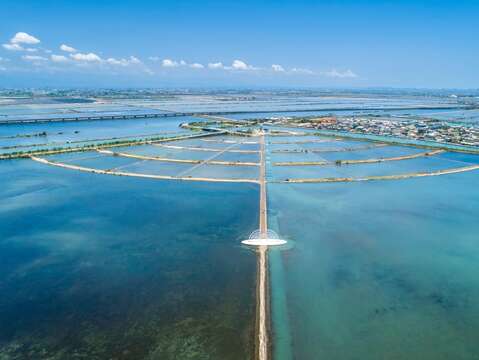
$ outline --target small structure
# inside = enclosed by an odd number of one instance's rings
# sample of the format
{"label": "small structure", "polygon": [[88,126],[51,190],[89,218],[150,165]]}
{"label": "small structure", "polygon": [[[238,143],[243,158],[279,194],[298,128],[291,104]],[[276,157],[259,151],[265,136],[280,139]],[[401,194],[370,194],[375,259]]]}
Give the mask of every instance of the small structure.
{"label": "small structure", "polygon": [[263,233],[259,230],[255,230],[257,231],[252,232],[247,240],[242,240],[242,244],[253,246],[274,246],[285,245],[288,241],[280,239],[278,235],[272,230],[268,230]]}

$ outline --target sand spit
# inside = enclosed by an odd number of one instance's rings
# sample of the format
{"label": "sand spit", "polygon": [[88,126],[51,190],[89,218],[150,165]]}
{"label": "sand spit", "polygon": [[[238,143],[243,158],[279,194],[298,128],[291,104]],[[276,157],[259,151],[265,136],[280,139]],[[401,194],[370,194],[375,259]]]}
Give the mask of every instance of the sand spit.
{"label": "sand spit", "polygon": [[201,160],[183,159],[167,158],[161,157],[140,155],[120,152],[115,152],[108,150],[97,150],[99,153],[106,154],[113,156],[117,156],[137,159],[146,160],[165,162],[183,163],[192,164],[200,164],[204,162],[209,165],[239,166],[258,166],[261,164],[252,162],[220,161],[215,160],[207,161]]}
{"label": "sand spit", "polygon": [[446,152],[443,150],[436,150],[432,151],[413,154],[393,157],[385,158],[366,159],[350,160],[339,160],[335,162],[327,161],[316,161],[294,162],[274,162],[273,165],[276,166],[309,166],[316,165],[320,166],[337,164],[338,165],[356,164],[377,163],[391,161],[396,161],[412,159],[423,157],[431,156],[440,154]]}
{"label": "sand spit", "polygon": [[159,175],[136,173],[107,170],[97,169],[62,163],[46,160],[48,159],[33,156],[29,157],[33,160],[43,164],[60,167],[68,169],[92,173],[99,174],[120,176],[124,176],[145,178],[163,180],[195,181],[204,182],[215,182],[238,183],[254,183],[258,185],[259,181],[255,179],[233,179],[223,178],[225,179],[217,178],[193,177],[188,177],[186,176],[182,177]]}
{"label": "sand spit", "polygon": [[355,178],[319,178],[297,179],[288,179],[280,181],[272,181],[279,183],[324,183],[347,182],[374,181],[383,180],[396,180],[420,177],[437,176],[471,171],[479,169],[479,165],[473,165],[469,166],[457,168],[440,170],[432,172],[421,172],[404,174],[394,175],[390,175],[374,176]]}

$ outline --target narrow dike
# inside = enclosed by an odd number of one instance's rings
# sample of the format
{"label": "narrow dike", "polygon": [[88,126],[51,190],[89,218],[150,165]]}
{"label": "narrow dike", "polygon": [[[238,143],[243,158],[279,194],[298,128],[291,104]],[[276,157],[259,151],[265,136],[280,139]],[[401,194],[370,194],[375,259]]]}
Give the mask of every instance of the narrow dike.
{"label": "narrow dike", "polygon": [[[108,150],[97,149],[99,153],[115,156],[131,158],[145,160],[157,161],[162,162],[185,163],[190,164],[201,164],[205,162],[204,160],[184,159],[169,158],[165,157],[140,155],[129,153],[119,152],[115,152]],[[205,164],[212,165],[235,166],[259,166],[258,163],[251,162],[229,161],[222,161],[208,160]]]}
{"label": "narrow dike", "polygon": [[[258,360],[265,360],[269,359],[270,352],[269,337],[269,310],[268,283],[267,250],[267,246],[260,246],[258,250],[257,292],[257,319],[256,323],[257,331],[257,338],[256,345],[257,349],[255,358]],[[265,173],[265,140],[263,134],[260,138],[260,177],[259,181],[260,187],[260,208],[259,229],[262,238],[267,238],[267,203],[266,184]]]}
{"label": "narrow dike", "polygon": [[183,176],[176,176],[160,175],[137,173],[109,170],[98,169],[63,163],[48,160],[44,158],[33,156],[29,156],[32,160],[43,164],[74,170],[98,174],[120,176],[134,177],[164,180],[192,181],[211,182],[241,183],[253,183],[257,184],[259,180],[253,179],[212,178]]}
{"label": "narrow dike", "polygon": [[319,166],[339,164],[339,165],[356,164],[364,164],[385,162],[392,161],[398,161],[403,160],[414,159],[422,157],[426,157],[440,154],[446,152],[443,150],[436,150],[432,151],[393,157],[385,158],[364,159],[338,160],[336,162],[328,161],[314,161],[292,162],[276,162],[272,165],[279,166],[312,166],[316,165]]}
{"label": "narrow dike", "polygon": [[403,174],[393,175],[386,175],[370,176],[355,178],[315,178],[293,179],[288,179],[275,182],[282,183],[323,183],[346,182],[376,181],[385,180],[398,180],[419,177],[438,176],[466,172],[475,170],[479,170],[479,165],[473,165],[457,168],[446,169],[430,172],[420,172]]}

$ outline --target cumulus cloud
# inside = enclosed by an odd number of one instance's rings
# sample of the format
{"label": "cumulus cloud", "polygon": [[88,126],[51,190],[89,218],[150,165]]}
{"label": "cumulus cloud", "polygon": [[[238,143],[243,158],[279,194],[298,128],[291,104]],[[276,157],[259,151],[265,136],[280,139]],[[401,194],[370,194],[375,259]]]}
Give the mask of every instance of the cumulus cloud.
{"label": "cumulus cloud", "polygon": [[109,58],[105,61],[108,63],[112,65],[126,66],[128,65],[128,61],[125,59],[121,59]]}
{"label": "cumulus cloud", "polygon": [[142,62],[137,58],[133,56],[131,56],[127,59],[123,59],[125,58],[120,59],[110,58],[107,59],[106,62],[111,65],[122,66],[128,66],[134,64],[141,64]]}
{"label": "cumulus cloud", "polygon": [[163,59],[162,61],[160,58],[156,57],[149,57],[148,60],[156,62],[161,60],[161,66],[168,68],[187,67],[194,69],[202,69],[205,67],[203,64],[197,63],[188,63],[187,61],[183,60],[178,61],[170,59]]}
{"label": "cumulus cloud", "polygon": [[71,53],[77,52],[78,51],[74,48],[65,44],[63,44],[60,46],[60,50]]}
{"label": "cumulus cloud", "polygon": [[322,73],[322,75],[329,77],[336,78],[354,78],[359,77],[353,71],[349,69],[342,72],[335,69],[331,69],[333,70],[327,71]]}
{"label": "cumulus cloud", "polygon": [[204,67],[204,65],[199,63],[193,63],[188,66],[194,69],[203,69]]}
{"label": "cumulus cloud", "polygon": [[139,60],[141,59],[139,59],[134,56],[130,56],[129,61],[132,64],[140,64],[143,63]]}
{"label": "cumulus cloud", "polygon": [[21,46],[17,44],[13,44],[9,43],[8,44],[4,44],[2,45],[6,50],[13,51],[24,51],[25,49]]}
{"label": "cumulus cloud", "polygon": [[53,62],[59,63],[63,63],[68,62],[69,59],[63,55],[58,55],[52,54],[50,57]]}
{"label": "cumulus cloud", "polygon": [[253,70],[254,68],[250,65],[246,64],[244,61],[238,60],[234,60],[231,66],[232,69],[237,70]]}
{"label": "cumulus cloud", "polygon": [[273,64],[271,67],[274,72],[285,72],[285,70],[282,65],[277,64]]}
{"label": "cumulus cloud", "polygon": [[221,62],[218,62],[214,63],[209,63],[208,66],[209,69],[223,69],[224,67],[224,66]]}
{"label": "cumulus cloud", "polygon": [[77,53],[73,54],[70,54],[70,56],[73,60],[77,61],[86,62],[101,62],[102,60],[99,56],[93,53],[84,54],[82,53]]}
{"label": "cumulus cloud", "polygon": [[40,43],[40,40],[35,37],[24,32],[17,32],[14,37],[10,40],[10,43],[15,44],[28,44],[32,45]]}
{"label": "cumulus cloud", "polygon": [[43,61],[48,61],[48,59],[46,57],[34,55],[23,55],[22,58],[23,60],[36,62]]}
{"label": "cumulus cloud", "polygon": [[163,59],[162,62],[162,66],[165,67],[169,68],[178,67],[179,65],[179,63],[173,60],[169,59]]}

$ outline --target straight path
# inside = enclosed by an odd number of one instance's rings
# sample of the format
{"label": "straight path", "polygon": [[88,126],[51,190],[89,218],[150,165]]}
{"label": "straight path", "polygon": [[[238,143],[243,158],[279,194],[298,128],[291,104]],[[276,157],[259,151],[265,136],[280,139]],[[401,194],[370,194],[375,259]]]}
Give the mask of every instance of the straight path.
{"label": "straight path", "polygon": [[211,156],[204,160],[202,160],[196,165],[178,174],[178,176],[185,176],[185,175],[190,173],[200,167],[211,162],[216,158],[229,150],[239,144],[235,144],[237,143],[230,145],[223,150]]}
{"label": "straight path", "polygon": [[[268,295],[267,288],[268,284],[267,275],[267,246],[260,246],[258,250],[258,263],[257,286],[257,333],[258,337],[257,342],[257,353],[256,358],[259,360],[267,360],[269,357],[269,349],[268,328],[267,324],[268,320],[267,312],[268,306],[267,307]],[[267,238],[267,205],[265,157],[265,144],[264,133],[260,137],[260,176],[259,180],[260,188],[260,217],[259,222],[260,238]]]}

